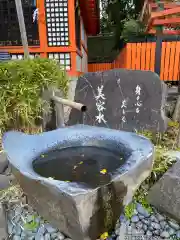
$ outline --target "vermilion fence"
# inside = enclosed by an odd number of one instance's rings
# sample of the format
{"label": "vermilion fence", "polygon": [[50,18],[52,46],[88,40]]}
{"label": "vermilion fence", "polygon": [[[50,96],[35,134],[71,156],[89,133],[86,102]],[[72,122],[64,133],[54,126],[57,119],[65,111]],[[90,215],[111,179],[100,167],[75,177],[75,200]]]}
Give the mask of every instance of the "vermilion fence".
{"label": "vermilion fence", "polygon": [[180,41],[175,41],[177,42],[163,42],[162,45],[161,65],[161,69],[160,76],[162,80],[164,80],[175,81],[180,80]]}
{"label": "vermilion fence", "polygon": [[176,81],[180,80],[180,39],[178,38],[174,39],[174,38],[168,41],[162,38],[155,41],[154,39],[150,42],[143,42],[127,43],[125,47],[121,51],[117,58],[111,63],[103,63],[99,64],[97,63],[89,64],[88,67],[89,72],[101,71],[113,69],[118,68],[122,68],[136,70],[148,70],[157,72],[160,76],[161,80],[168,81]]}

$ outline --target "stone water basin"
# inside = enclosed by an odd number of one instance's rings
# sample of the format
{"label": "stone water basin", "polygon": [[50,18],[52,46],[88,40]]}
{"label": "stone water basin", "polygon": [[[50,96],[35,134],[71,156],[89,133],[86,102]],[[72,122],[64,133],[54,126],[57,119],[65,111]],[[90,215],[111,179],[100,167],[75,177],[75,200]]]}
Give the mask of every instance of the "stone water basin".
{"label": "stone water basin", "polygon": [[36,135],[28,135],[23,133],[11,131],[6,133],[3,137],[3,146],[13,170],[13,172],[27,196],[29,204],[44,218],[66,235],[74,240],[95,240],[104,232],[112,230],[115,226],[115,224],[122,212],[125,205],[129,203],[132,199],[134,192],[150,173],[152,168],[154,147],[149,140],[136,134],[110,129],[91,126],[79,125],[68,127]]}

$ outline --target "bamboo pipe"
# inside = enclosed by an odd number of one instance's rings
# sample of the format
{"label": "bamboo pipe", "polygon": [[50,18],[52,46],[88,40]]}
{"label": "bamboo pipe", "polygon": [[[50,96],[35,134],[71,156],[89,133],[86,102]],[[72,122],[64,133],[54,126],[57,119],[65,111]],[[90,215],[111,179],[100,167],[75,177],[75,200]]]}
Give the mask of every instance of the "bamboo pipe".
{"label": "bamboo pipe", "polygon": [[51,98],[53,100],[59,103],[70,107],[78,110],[82,112],[86,112],[87,110],[87,106],[83,105],[83,104],[68,100],[68,99],[61,98],[53,95]]}

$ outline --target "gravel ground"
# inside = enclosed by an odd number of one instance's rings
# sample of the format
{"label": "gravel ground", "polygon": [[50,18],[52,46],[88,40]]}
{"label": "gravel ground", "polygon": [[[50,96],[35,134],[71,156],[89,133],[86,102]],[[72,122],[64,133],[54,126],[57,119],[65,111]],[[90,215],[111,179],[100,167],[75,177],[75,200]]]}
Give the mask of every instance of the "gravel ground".
{"label": "gravel ground", "polygon": [[[171,240],[169,239],[179,240],[180,238],[180,225],[175,221],[159,213],[157,210],[153,209],[153,213],[150,214],[147,210],[145,210],[141,205],[137,203],[136,208],[133,215],[130,220],[127,219],[123,216],[120,217],[121,222],[123,222],[122,226],[120,228],[120,223],[118,223],[117,222],[115,234],[119,236],[115,239],[119,240],[128,239],[132,239],[157,240],[166,239]],[[138,238],[132,238],[132,236],[136,237]]]}
{"label": "gravel ground", "polygon": [[[122,215],[116,225],[115,231],[107,240],[128,240],[134,239],[151,240],[172,239],[176,240],[180,239],[180,225],[176,222],[157,212],[156,210],[151,214],[144,209],[140,204],[136,204],[136,208],[134,214],[130,220],[126,219],[124,215]],[[18,204],[16,205],[12,205],[8,212],[8,231],[10,239],[17,240],[23,239],[26,240],[69,240],[71,239],[65,236],[56,229],[52,227],[49,223],[45,221],[40,217],[26,204]],[[120,227],[120,225],[120,219],[122,223]]]}

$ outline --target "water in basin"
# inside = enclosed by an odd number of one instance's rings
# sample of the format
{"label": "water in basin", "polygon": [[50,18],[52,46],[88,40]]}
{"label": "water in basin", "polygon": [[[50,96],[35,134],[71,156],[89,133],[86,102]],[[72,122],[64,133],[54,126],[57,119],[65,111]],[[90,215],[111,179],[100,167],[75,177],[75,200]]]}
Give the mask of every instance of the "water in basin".
{"label": "water in basin", "polygon": [[64,181],[75,182],[88,186],[86,187],[94,188],[109,183],[114,172],[125,163],[125,158],[117,152],[101,147],[87,146],[80,146],[78,147],[70,147],[62,149],[58,149],[47,152],[36,158],[33,162],[33,167],[35,172],[44,177],[48,178],[50,177],[54,179]]}

